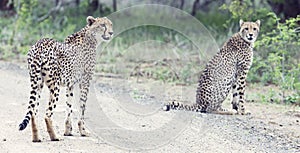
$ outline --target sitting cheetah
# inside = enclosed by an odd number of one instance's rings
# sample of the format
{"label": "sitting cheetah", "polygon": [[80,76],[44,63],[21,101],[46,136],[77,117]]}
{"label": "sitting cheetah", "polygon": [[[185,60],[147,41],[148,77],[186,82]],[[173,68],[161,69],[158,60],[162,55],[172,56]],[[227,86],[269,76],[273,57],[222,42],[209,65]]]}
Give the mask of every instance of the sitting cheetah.
{"label": "sitting cheetah", "polygon": [[180,103],[175,101],[171,102],[163,107],[163,110],[167,111],[171,109],[180,109],[192,111],[211,113],[232,115],[233,113],[222,108],[222,103],[228,95],[232,88],[233,95],[232,108],[236,110],[238,115],[239,114],[245,115],[244,96],[246,81],[247,74],[249,70],[252,63],[253,55],[253,49],[254,43],[257,38],[259,31],[260,23],[260,19],[255,22],[245,22],[240,19],[240,31],[232,36],[224,45],[220,50],[208,63],[201,76],[200,75],[199,84],[196,93],[196,103],[191,105],[185,104]]}
{"label": "sitting cheetah", "polygon": [[58,141],[59,139],[54,132],[51,118],[59,96],[60,87],[66,87],[67,107],[67,115],[65,123],[65,129],[64,136],[72,136],[72,124],[71,120],[72,108],[72,101],[74,85],[78,82],[80,90],[80,119],[78,123],[79,129],[81,136],[88,136],[89,134],[84,125],[84,114],[86,107],[87,96],[89,91],[90,81],[91,81],[96,59],[96,48],[103,41],[107,41],[111,39],[113,34],[112,27],[112,23],[107,17],[100,18],[96,18],[89,16],[87,19],[87,25],[79,31],[67,37],[63,43],[57,41],[52,39],[46,38],[39,40],[36,44],[32,46],[28,53],[28,66],[30,77],[31,87],[29,101],[28,111],[25,118],[19,126],[19,130],[24,130],[31,119],[33,142],[41,142],[41,141],[38,135],[38,131],[36,121],[36,116],[38,111],[37,107],[39,104],[40,93],[45,83],[50,92],[50,97],[46,111],[46,115],[45,119],[47,130],[52,141]]}

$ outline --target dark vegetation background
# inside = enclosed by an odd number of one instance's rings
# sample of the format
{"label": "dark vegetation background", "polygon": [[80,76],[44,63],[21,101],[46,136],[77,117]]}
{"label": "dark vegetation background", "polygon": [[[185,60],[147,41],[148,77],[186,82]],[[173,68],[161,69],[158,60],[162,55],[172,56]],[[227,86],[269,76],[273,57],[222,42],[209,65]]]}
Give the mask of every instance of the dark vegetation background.
{"label": "dark vegetation background", "polygon": [[[50,0],[46,1],[42,0],[0,0],[0,59],[8,61],[17,60],[22,61],[26,61],[26,53],[33,44],[42,37],[51,37],[63,41],[65,37],[73,33],[81,28],[86,24],[85,20],[88,15],[99,16],[105,16],[121,9],[139,4],[159,4],[172,6],[191,14],[204,24],[209,30],[220,46],[234,33],[238,31],[238,23],[239,19],[250,20],[254,21],[260,19],[262,23],[259,39],[255,44],[255,52],[253,65],[247,79],[248,83],[250,87],[268,87],[267,92],[263,93],[258,92],[254,95],[259,98],[262,102],[271,102],[300,105],[300,43],[299,39],[300,27],[300,0],[199,0]],[[119,35],[117,39],[112,39],[113,50],[109,51],[104,51],[98,61],[97,71],[116,74],[121,73],[114,65],[117,59],[124,56],[123,50],[135,43],[135,38],[157,40],[167,43],[169,41],[175,42],[183,46],[178,52],[183,52],[189,49],[192,49],[181,35],[171,30],[155,26],[141,26],[129,30]],[[148,65],[142,68],[143,73],[139,73],[129,72],[133,75],[146,76],[152,79],[160,80],[170,83],[193,84],[200,73],[197,62],[178,64],[178,69],[175,70],[168,67],[168,59],[158,61],[150,61],[142,63]]]}

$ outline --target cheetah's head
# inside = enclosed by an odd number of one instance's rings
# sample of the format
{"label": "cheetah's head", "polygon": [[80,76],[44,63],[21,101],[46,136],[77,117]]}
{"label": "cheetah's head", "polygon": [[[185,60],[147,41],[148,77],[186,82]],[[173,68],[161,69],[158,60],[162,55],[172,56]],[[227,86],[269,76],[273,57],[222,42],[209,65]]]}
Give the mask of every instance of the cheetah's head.
{"label": "cheetah's head", "polygon": [[87,25],[88,29],[93,36],[95,37],[99,44],[102,41],[106,41],[110,40],[113,36],[113,27],[112,23],[108,18],[104,17],[100,18],[101,17],[95,18],[91,16],[88,16],[86,20],[87,20]]}
{"label": "cheetah's head", "polygon": [[240,32],[239,32],[242,38],[246,41],[250,43],[252,43],[256,41],[259,31],[260,25],[260,20],[258,20],[255,22],[245,22],[242,20],[240,20]]}

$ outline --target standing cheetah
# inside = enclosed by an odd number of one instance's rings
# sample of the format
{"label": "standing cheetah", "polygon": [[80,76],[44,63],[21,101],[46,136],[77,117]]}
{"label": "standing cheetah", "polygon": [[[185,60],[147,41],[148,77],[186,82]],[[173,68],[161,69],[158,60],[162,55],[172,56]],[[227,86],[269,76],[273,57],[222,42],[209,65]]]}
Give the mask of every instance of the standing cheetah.
{"label": "standing cheetah", "polygon": [[260,19],[255,22],[245,22],[242,20],[240,20],[240,31],[232,36],[223,46],[220,50],[208,63],[201,76],[200,75],[199,84],[196,93],[196,103],[191,105],[181,103],[174,101],[164,106],[163,110],[167,111],[171,109],[181,109],[193,111],[202,112],[221,114],[226,114],[230,115],[234,113],[229,111],[222,108],[222,103],[226,98],[232,89],[233,95],[232,108],[236,110],[238,114],[246,115],[244,104],[245,103],[244,96],[246,81],[247,74],[251,66],[253,57],[253,47],[258,35],[259,31],[260,23]]}
{"label": "standing cheetah", "polygon": [[46,115],[45,119],[47,130],[52,141],[58,141],[59,139],[54,132],[51,117],[58,101],[60,87],[66,87],[67,107],[67,115],[65,123],[65,129],[64,136],[72,136],[72,124],[71,120],[72,108],[72,101],[74,85],[78,83],[80,91],[80,118],[78,124],[81,136],[88,136],[89,134],[84,125],[84,114],[86,107],[87,96],[89,91],[90,81],[91,81],[96,59],[96,49],[102,41],[107,41],[111,39],[113,34],[112,23],[107,17],[100,18],[96,18],[89,16],[87,18],[87,25],[79,31],[67,37],[63,43],[57,41],[52,39],[46,38],[39,40],[36,44],[32,46],[28,53],[28,64],[31,86],[28,109],[25,118],[19,126],[19,130],[24,130],[31,119],[33,142],[39,142],[41,141],[38,135],[38,130],[36,122],[36,116],[38,111],[37,107],[39,104],[40,94],[44,84],[47,86],[50,92],[50,97],[46,111]]}

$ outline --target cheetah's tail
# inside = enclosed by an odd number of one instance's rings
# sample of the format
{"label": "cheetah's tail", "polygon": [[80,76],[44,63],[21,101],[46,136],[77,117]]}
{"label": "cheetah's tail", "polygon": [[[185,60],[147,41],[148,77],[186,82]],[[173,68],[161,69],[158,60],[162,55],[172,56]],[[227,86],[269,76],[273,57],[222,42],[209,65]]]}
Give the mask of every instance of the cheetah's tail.
{"label": "cheetah's tail", "polygon": [[28,112],[25,117],[21,124],[19,124],[19,129],[20,131],[25,129],[27,126],[31,118],[31,116],[29,112]]}
{"label": "cheetah's tail", "polygon": [[169,103],[164,106],[163,105],[163,110],[166,111],[168,111],[172,109],[175,110],[181,110],[190,111],[201,112],[205,112],[202,109],[201,105],[194,103],[196,104],[184,104],[180,102],[173,100],[173,101]]}

